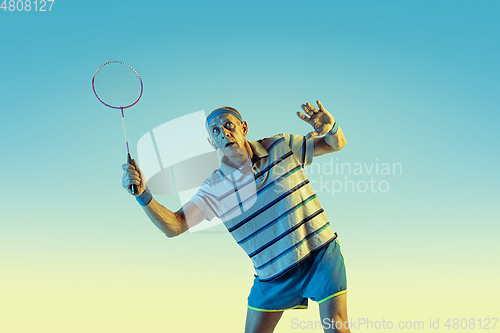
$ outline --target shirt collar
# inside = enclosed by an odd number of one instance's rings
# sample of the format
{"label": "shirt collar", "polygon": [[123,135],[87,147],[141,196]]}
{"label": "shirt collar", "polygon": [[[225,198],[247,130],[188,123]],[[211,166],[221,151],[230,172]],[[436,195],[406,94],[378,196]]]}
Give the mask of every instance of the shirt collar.
{"label": "shirt collar", "polygon": [[[247,164],[238,169],[234,168],[230,166],[224,162],[227,158],[224,156],[221,161],[220,169],[223,175],[227,177],[232,174],[235,181],[239,180],[244,175],[242,171],[245,167],[249,167],[251,171],[252,164],[250,160],[247,161]],[[261,158],[265,157],[269,155],[267,150],[262,146],[260,142],[256,141],[248,141],[251,147],[253,154]]]}

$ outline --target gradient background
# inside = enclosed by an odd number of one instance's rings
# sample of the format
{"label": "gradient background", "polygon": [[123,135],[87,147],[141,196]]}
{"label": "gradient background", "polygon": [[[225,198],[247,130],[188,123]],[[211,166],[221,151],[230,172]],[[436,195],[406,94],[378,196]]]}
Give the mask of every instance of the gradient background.
{"label": "gradient background", "polygon": [[[150,222],[134,199],[121,187],[122,165],[126,160],[120,113],[101,105],[92,93],[91,79],[98,66],[111,59],[131,63],[143,77],[145,88],[142,100],[127,113],[128,134],[134,156],[138,139],[150,129],[188,113],[230,105],[240,110],[250,125],[250,141],[282,132],[306,134],[311,128],[294,115],[302,103],[320,100],[340,124],[349,143],[341,152],[317,158],[315,162],[374,163],[402,163],[403,174],[352,176],[351,180],[386,180],[391,185],[388,193],[332,193],[316,188],[334,230],[338,232],[348,272],[348,306],[350,319],[425,321],[440,319],[441,331],[447,318],[488,318],[500,316],[499,217],[499,114],[499,1],[183,1],[56,1],[51,12],[0,12],[1,41],[0,120],[2,175],[0,198],[0,332],[243,332],[247,297],[254,277],[251,261],[222,227],[169,240]],[[311,302],[308,310],[286,311],[275,332],[292,332],[291,320],[319,320],[317,303]],[[172,210],[178,210],[178,197],[168,195],[157,199]],[[342,181],[342,174],[323,178]],[[189,136],[190,124],[186,124],[184,135]]]}

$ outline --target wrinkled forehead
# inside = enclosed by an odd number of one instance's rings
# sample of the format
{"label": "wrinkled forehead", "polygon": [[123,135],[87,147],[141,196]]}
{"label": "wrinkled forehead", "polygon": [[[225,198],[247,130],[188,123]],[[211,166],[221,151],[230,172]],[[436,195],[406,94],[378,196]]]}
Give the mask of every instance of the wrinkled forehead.
{"label": "wrinkled forehead", "polygon": [[239,119],[232,114],[228,113],[223,113],[216,116],[212,119],[208,125],[209,128],[219,125],[223,123],[227,120],[229,120],[236,124],[238,124],[240,123]]}

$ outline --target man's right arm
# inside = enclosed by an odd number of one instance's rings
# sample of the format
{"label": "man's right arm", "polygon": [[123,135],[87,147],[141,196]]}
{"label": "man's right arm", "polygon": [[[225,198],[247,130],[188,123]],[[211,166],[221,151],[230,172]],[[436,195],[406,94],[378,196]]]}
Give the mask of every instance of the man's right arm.
{"label": "man's right arm", "polygon": [[181,208],[176,212],[172,212],[160,204],[153,198],[149,204],[143,207],[144,211],[153,223],[168,237],[174,237],[180,235],[191,227],[203,221],[206,217],[204,213],[193,203],[189,201]]}
{"label": "man's right arm", "polygon": [[[203,221],[206,217],[204,213],[193,203],[189,201],[180,209],[176,212],[171,211],[152,198],[150,202],[145,206],[143,206],[144,211],[153,223],[168,237],[174,237],[180,235],[191,227]],[[124,174],[122,180],[122,186],[131,194],[135,196],[139,196],[146,190],[146,180],[144,175],[134,160],[133,159],[133,164],[125,164],[121,167],[124,169]],[[138,193],[132,194],[130,187],[131,184],[136,184],[138,187]]]}

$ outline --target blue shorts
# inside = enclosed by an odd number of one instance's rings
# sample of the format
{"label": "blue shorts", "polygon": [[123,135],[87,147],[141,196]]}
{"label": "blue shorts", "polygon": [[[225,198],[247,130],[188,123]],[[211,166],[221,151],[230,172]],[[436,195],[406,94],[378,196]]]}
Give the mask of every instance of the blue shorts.
{"label": "blue shorts", "polygon": [[342,255],[340,245],[336,239],[318,251],[314,252],[301,263],[289,271],[275,279],[265,282],[261,282],[257,276],[255,279],[248,300],[248,308],[253,310],[269,312],[286,310],[291,309],[307,309],[308,303],[308,298],[319,303],[336,296],[347,292],[347,282],[343,256]]}

